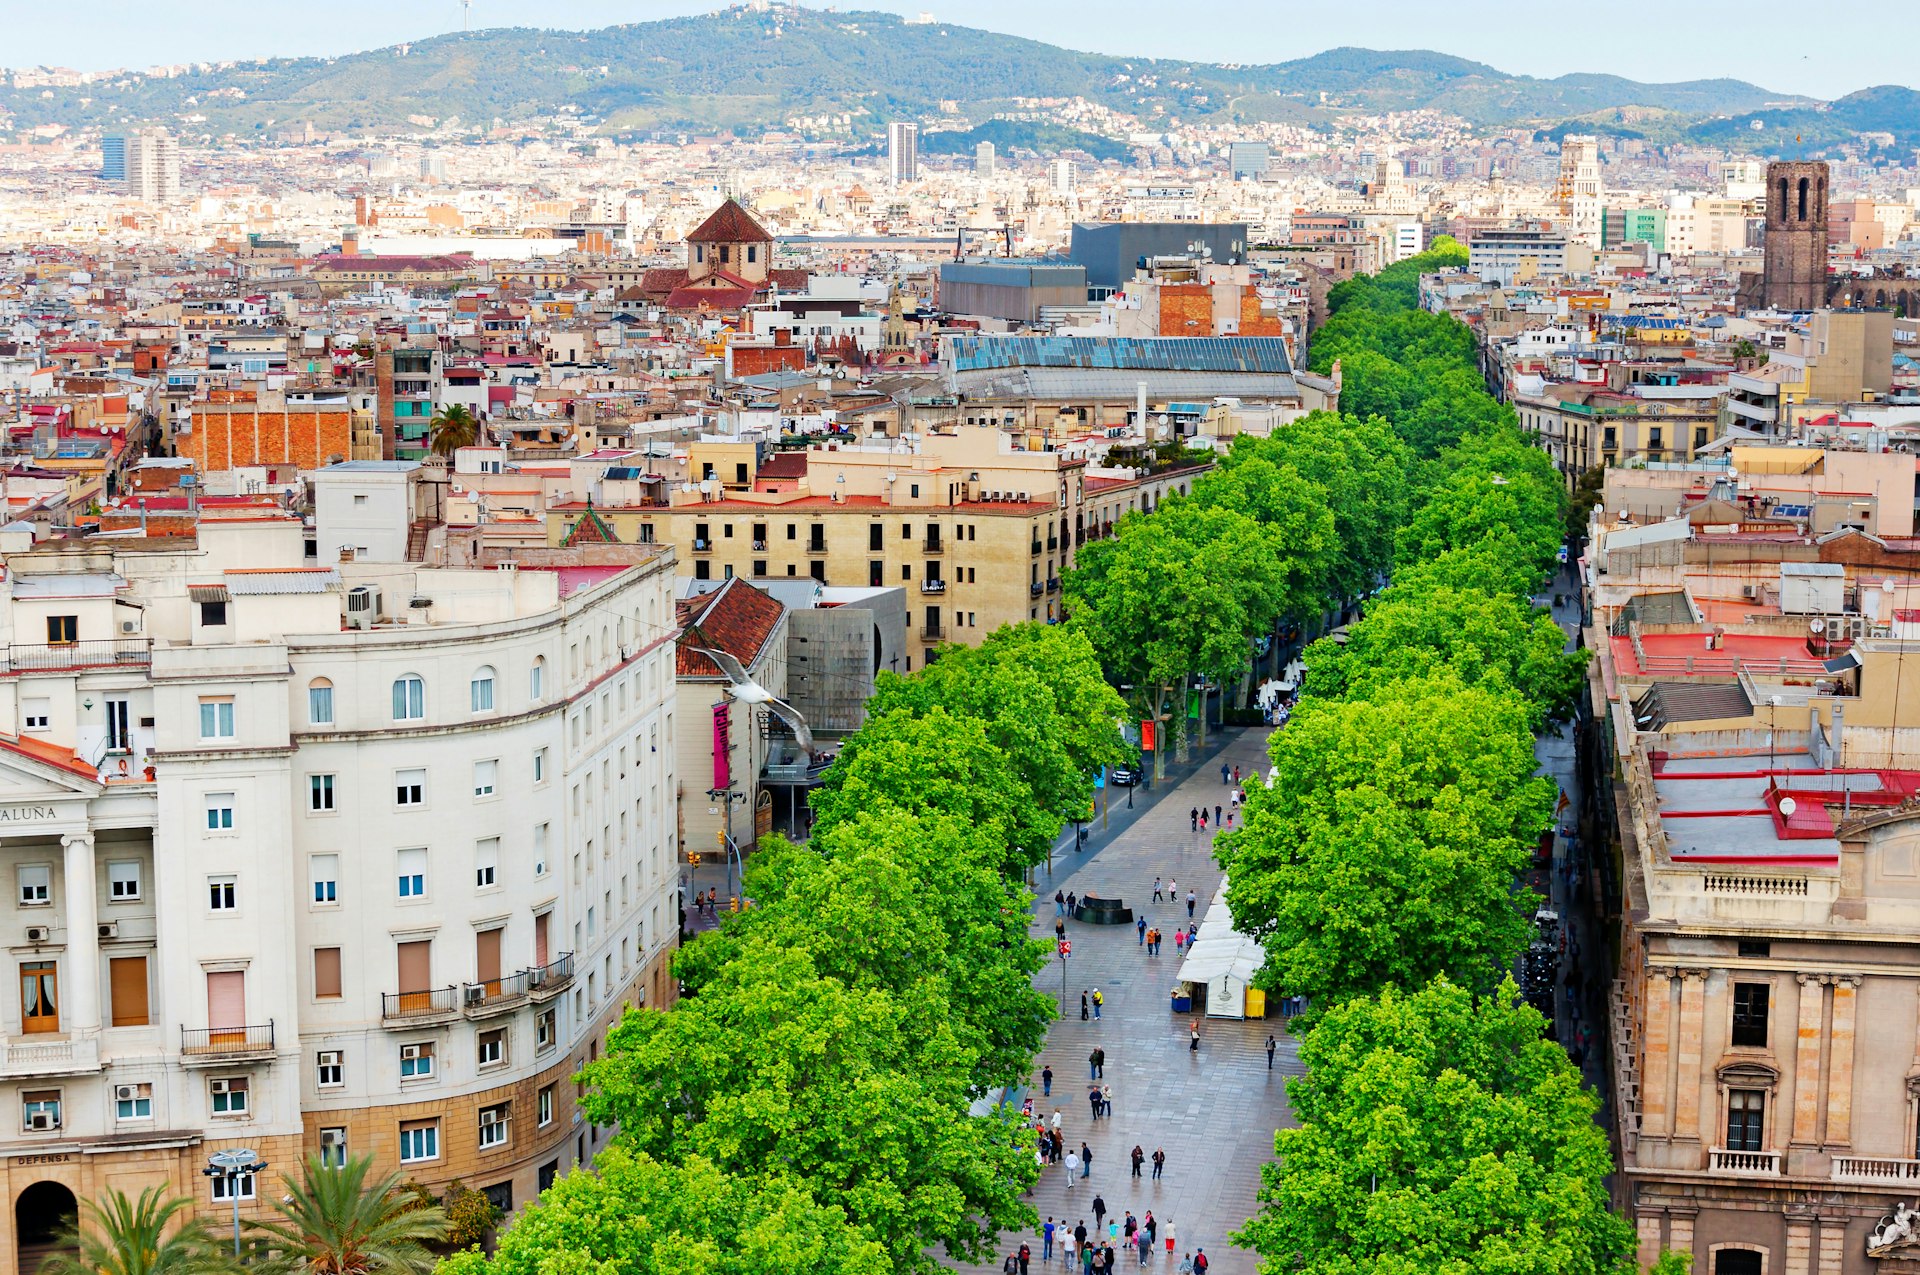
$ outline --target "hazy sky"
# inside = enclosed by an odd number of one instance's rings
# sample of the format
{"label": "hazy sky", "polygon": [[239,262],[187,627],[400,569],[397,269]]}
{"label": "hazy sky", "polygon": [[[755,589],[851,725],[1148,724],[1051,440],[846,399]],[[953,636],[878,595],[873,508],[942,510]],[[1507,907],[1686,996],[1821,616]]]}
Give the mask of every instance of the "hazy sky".
{"label": "hazy sky", "polygon": [[[1776,90],[1832,97],[1877,83],[1915,84],[1912,51],[1920,22],[1913,0],[1851,0],[1842,21],[1829,21],[1799,0],[1720,0],[1660,5],[1655,18],[1603,6],[1559,8],[1500,0],[1375,0],[1368,4],[1293,4],[1251,0],[970,0],[963,5],[922,0],[858,0],[839,9],[933,13],[937,18],[1101,52],[1247,62],[1283,61],[1343,44],[1374,48],[1431,48],[1483,61],[1506,71],[1544,76],[1588,70],[1654,81],[1722,77],[1745,79]],[[329,0],[299,4],[278,0],[68,0],[0,0],[0,63],[61,65],[85,69],[267,56],[344,53],[460,29],[460,0]],[[472,0],[474,27],[532,25],[583,28],[714,10],[713,0]]]}

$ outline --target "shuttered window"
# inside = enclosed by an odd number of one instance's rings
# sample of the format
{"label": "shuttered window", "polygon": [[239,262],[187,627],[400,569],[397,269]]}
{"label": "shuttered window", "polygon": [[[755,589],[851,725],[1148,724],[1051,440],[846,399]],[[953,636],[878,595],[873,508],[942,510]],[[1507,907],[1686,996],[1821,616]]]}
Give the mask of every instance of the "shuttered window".
{"label": "shuttered window", "polygon": [[147,957],[111,958],[109,965],[109,987],[111,1002],[111,1025],[116,1027],[149,1025],[150,1020]]}

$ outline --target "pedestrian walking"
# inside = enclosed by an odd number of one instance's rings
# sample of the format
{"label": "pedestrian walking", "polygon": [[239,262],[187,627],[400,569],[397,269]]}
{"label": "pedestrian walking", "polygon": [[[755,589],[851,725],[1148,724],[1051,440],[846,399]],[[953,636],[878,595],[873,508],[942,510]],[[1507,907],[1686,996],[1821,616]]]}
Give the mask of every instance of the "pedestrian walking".
{"label": "pedestrian walking", "polygon": [[1214,807],[1214,820],[1216,827],[1220,826],[1222,821],[1222,808],[1220,804],[1216,803]]}
{"label": "pedestrian walking", "polygon": [[1223,786],[1229,782],[1230,768],[1228,764],[1223,761],[1220,768]]}
{"label": "pedestrian walking", "polygon": [[1045,1221],[1042,1232],[1043,1246],[1042,1261],[1050,1261],[1052,1256],[1056,1228],[1054,1220],[1050,1214]]}
{"label": "pedestrian walking", "polygon": [[1094,1268],[1094,1257],[1092,1248],[1090,1244],[1084,1244],[1082,1248],[1082,1267],[1083,1275],[1092,1275]]}
{"label": "pedestrian walking", "polygon": [[1177,880],[1170,878],[1168,889],[1168,901],[1173,902],[1177,904],[1179,895]]}
{"label": "pedestrian walking", "polygon": [[[1043,1097],[1050,1097],[1054,1074],[1050,1066],[1044,1066],[1041,1075],[1043,1086]],[[1272,1041],[1269,1037],[1269,1052],[1271,1056]]]}
{"label": "pedestrian walking", "polygon": [[1092,992],[1093,1016],[1096,1021],[1101,1018],[1101,1009],[1104,1003],[1104,998],[1100,990],[1096,986]]}
{"label": "pedestrian walking", "polygon": [[1241,783],[1241,770],[1240,766],[1236,764],[1233,768],[1233,775],[1232,784],[1236,787]]}
{"label": "pedestrian walking", "polygon": [[1072,1232],[1066,1229],[1063,1221],[1061,1229],[1061,1234],[1063,1258],[1063,1264],[1069,1268],[1073,1265],[1075,1254],[1075,1240]]}
{"label": "pedestrian walking", "polygon": [[1161,902],[1163,890],[1160,877],[1156,876],[1153,882],[1152,902]]}
{"label": "pedestrian walking", "polygon": [[1168,1218],[1166,1222],[1165,1237],[1164,1242],[1167,1256],[1170,1261],[1176,1245],[1176,1235],[1174,1219]]}
{"label": "pedestrian walking", "polygon": [[1265,1048],[1267,1056],[1267,1068],[1270,1072],[1273,1068],[1277,1044],[1275,1037],[1270,1033],[1265,1042]]}
{"label": "pedestrian walking", "polygon": [[1103,1075],[1104,1059],[1104,1049],[1097,1047],[1089,1054],[1090,1074],[1090,1080],[1099,1078]]}
{"label": "pedestrian walking", "polygon": [[1077,902],[1076,895],[1070,891],[1066,897],[1066,909],[1068,916],[1075,916],[1076,912]]}
{"label": "pedestrian walking", "polygon": [[1107,1224],[1108,1254],[1112,1254],[1112,1248],[1120,1239],[1120,1222],[1117,1217],[1110,1220]]}
{"label": "pedestrian walking", "polygon": [[1079,1152],[1081,1161],[1081,1178],[1089,1177],[1093,1154],[1085,1141],[1080,1144]]}
{"label": "pedestrian walking", "polygon": [[1064,917],[1056,917],[1054,927],[1057,941],[1063,941],[1066,936],[1066,929]]}
{"label": "pedestrian walking", "polygon": [[1190,1025],[1190,1053],[1197,1054],[1200,1043],[1200,1033],[1196,1022]]}
{"label": "pedestrian walking", "polygon": [[1080,1014],[1081,1021],[1087,1021],[1090,1017],[1088,992],[1084,988],[1081,995]]}
{"label": "pedestrian walking", "polygon": [[1151,1178],[1156,1181],[1161,1179],[1165,1165],[1166,1157],[1163,1149],[1157,1147],[1151,1158],[1152,1165]]}
{"label": "pedestrian walking", "polygon": [[1061,890],[1056,890],[1055,898],[1056,908],[1056,916],[1064,917],[1065,913],[1065,893]]}
{"label": "pedestrian walking", "polygon": [[1175,933],[1176,943],[1176,955],[1180,954],[1184,947],[1185,939],[1185,931],[1177,928]]}
{"label": "pedestrian walking", "polygon": [[1019,1275],[1029,1275],[1029,1265],[1031,1257],[1030,1246],[1023,1242],[1019,1247],[1017,1254]]}
{"label": "pedestrian walking", "polygon": [[1111,1118],[1113,1109],[1112,1100],[1112,1090],[1110,1084],[1101,1086],[1101,1102],[1103,1118]]}
{"label": "pedestrian walking", "polygon": [[1077,1248],[1084,1248],[1087,1242],[1089,1233],[1084,1218],[1077,1223],[1073,1233]]}
{"label": "pedestrian walking", "polygon": [[1088,1097],[1090,1104],[1091,1119],[1097,1122],[1102,1116],[1102,1101],[1099,1086],[1094,1086],[1089,1089]]}
{"label": "pedestrian walking", "polygon": [[1204,1248],[1196,1248],[1194,1256],[1194,1275],[1204,1275],[1210,1267],[1210,1262],[1204,1253]]}
{"label": "pedestrian walking", "polygon": [[1208,826],[1208,817],[1206,812],[1203,808],[1200,812],[1199,823],[1199,831],[1206,831]]}
{"label": "pedestrian walking", "polygon": [[1197,807],[1190,808],[1190,822],[1192,830],[1197,832],[1199,828],[1199,811]]}
{"label": "pedestrian walking", "polygon": [[1052,1114],[1051,1123],[1051,1128],[1055,1135],[1059,1134],[1062,1128],[1062,1114],[1060,1108],[1056,1106]]}
{"label": "pedestrian walking", "polygon": [[1143,914],[1136,920],[1136,929],[1138,936],[1138,945],[1144,947],[1146,943],[1146,936],[1148,924]]}
{"label": "pedestrian walking", "polygon": [[1152,1244],[1149,1234],[1144,1228],[1136,1234],[1135,1243],[1138,1254],[1138,1265],[1143,1268],[1147,1266]]}
{"label": "pedestrian walking", "polygon": [[1095,1230],[1100,1229],[1104,1224],[1104,1220],[1107,1210],[1107,1205],[1102,1196],[1096,1194],[1092,1202],[1092,1208],[1095,1220]]}
{"label": "pedestrian walking", "polygon": [[1187,894],[1186,899],[1186,903],[1187,913],[1190,919],[1194,916],[1197,900],[1196,893],[1190,889]]}
{"label": "pedestrian walking", "polygon": [[1068,1151],[1065,1156],[1065,1165],[1067,1172],[1067,1188],[1071,1189],[1076,1178],[1081,1176],[1082,1162],[1078,1154],[1072,1151]]}
{"label": "pedestrian walking", "polygon": [[1195,941],[1197,934],[1197,925],[1190,923],[1187,929],[1187,939],[1190,946]]}
{"label": "pedestrian walking", "polygon": [[1145,1154],[1141,1146],[1137,1144],[1130,1153],[1132,1178],[1139,1179],[1142,1175],[1142,1167],[1146,1159]]}
{"label": "pedestrian walking", "polygon": [[1145,1215],[1142,1226],[1143,1231],[1147,1237],[1150,1245],[1157,1241],[1157,1230],[1158,1224],[1150,1208]]}

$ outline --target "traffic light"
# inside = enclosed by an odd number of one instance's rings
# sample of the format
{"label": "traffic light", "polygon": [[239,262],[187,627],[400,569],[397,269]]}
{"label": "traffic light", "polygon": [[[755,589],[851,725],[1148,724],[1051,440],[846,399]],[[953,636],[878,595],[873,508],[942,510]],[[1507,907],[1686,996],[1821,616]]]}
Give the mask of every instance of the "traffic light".
{"label": "traffic light", "polygon": [[721,852],[724,854],[727,848],[727,835],[724,829],[720,829],[716,831],[716,844]]}
{"label": "traffic light", "polygon": [[701,856],[699,852],[693,851],[689,851],[688,856],[689,867],[698,868],[701,862]]}

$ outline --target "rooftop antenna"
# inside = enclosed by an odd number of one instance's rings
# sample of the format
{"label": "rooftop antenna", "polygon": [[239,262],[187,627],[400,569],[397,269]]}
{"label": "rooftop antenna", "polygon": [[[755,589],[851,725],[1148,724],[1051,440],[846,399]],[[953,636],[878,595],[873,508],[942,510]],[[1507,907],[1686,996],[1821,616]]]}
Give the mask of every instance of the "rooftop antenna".
{"label": "rooftop antenna", "polygon": [[463,32],[470,33],[471,29],[471,12],[473,0],[461,0],[463,11]]}

